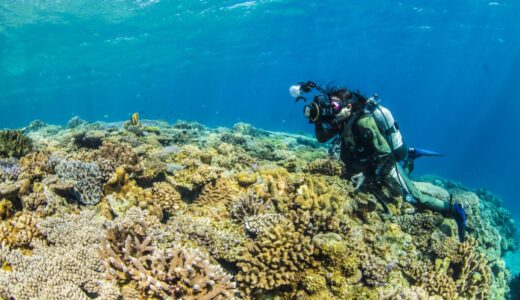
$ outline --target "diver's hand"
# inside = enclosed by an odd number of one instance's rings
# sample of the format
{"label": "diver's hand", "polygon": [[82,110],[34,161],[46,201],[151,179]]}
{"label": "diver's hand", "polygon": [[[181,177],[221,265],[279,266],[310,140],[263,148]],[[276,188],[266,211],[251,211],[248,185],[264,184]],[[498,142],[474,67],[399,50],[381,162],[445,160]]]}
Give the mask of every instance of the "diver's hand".
{"label": "diver's hand", "polygon": [[356,191],[360,189],[364,182],[366,178],[362,171],[361,172],[357,174],[353,176],[352,176],[351,180],[352,180],[355,186],[354,186]]}
{"label": "diver's hand", "polygon": [[337,113],[334,117],[334,122],[337,123],[338,123],[348,118],[351,114],[351,107],[349,104],[349,106],[342,108],[339,113]]}

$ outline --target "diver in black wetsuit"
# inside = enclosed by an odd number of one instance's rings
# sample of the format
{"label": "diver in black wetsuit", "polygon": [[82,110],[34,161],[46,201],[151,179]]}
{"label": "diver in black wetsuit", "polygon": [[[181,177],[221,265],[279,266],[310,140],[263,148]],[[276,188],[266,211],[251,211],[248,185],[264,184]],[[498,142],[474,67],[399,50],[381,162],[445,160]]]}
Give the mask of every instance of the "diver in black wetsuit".
{"label": "diver in black wetsuit", "polygon": [[[376,103],[370,103],[368,99],[358,93],[344,88],[324,90],[320,88],[324,96],[305,108],[304,113],[315,126],[315,134],[318,141],[324,143],[337,136],[341,137],[340,146],[340,158],[346,165],[348,172],[347,176],[355,181],[357,190],[362,186],[367,177],[381,186],[385,185],[394,191],[396,186],[408,202],[425,208],[452,216],[457,221],[459,232],[459,240],[464,241],[466,222],[466,215],[462,205],[454,203],[452,198],[444,200],[427,195],[418,190],[408,176],[406,171],[396,162],[400,161],[406,161],[407,151],[401,135],[393,119],[388,117],[389,111],[383,108],[378,108]],[[378,118],[382,119],[387,124],[378,124]],[[373,112],[378,111],[380,116]]]}

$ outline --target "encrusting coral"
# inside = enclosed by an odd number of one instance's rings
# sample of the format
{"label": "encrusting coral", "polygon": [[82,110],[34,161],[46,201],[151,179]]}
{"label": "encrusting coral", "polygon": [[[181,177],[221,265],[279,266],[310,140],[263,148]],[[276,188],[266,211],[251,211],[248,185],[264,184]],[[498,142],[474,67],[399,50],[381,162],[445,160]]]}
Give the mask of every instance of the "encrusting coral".
{"label": "encrusting coral", "polygon": [[24,132],[1,133],[9,138],[10,146],[0,145],[0,205],[0,298],[13,299],[357,299],[505,299],[510,275],[501,256],[518,247],[515,222],[496,196],[485,190],[473,191],[455,182],[426,175],[417,186],[444,197],[450,194],[466,208],[468,220],[467,240],[462,244],[458,240],[456,224],[452,218],[430,211],[416,209],[398,196],[385,192],[385,206],[372,193],[355,191],[352,183],[341,176],[347,171],[341,163],[310,136],[261,130],[242,122],[230,128],[209,128],[195,122],[179,121],[171,126],[164,121],[142,120],[135,115],[134,123],[89,123],[76,118],[67,126],[56,126],[34,121]]}

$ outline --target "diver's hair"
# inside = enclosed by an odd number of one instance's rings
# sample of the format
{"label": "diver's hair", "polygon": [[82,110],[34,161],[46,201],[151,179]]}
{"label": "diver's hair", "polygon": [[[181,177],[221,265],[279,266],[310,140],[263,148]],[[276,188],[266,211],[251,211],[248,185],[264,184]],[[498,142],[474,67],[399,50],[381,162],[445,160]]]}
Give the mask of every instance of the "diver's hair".
{"label": "diver's hair", "polygon": [[326,90],[328,96],[330,97],[334,96],[345,102],[352,98],[352,94],[348,88],[337,86],[333,86],[330,82],[325,89],[325,92]]}
{"label": "diver's hair", "polygon": [[333,86],[329,84],[326,88],[327,94],[329,97],[333,97],[333,96],[338,98],[342,101],[346,103],[351,103],[353,110],[363,109],[367,102],[366,98],[357,92],[354,92],[345,87]]}

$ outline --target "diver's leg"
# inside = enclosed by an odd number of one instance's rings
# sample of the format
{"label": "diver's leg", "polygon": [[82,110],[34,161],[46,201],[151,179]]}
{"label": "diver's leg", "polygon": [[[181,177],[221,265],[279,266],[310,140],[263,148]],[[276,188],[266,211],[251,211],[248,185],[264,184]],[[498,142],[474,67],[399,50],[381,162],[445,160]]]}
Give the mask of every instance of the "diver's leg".
{"label": "diver's leg", "polygon": [[428,209],[439,212],[444,213],[450,213],[452,206],[449,201],[444,201],[440,199],[427,195],[418,190],[399,164],[396,164],[395,168],[392,170],[391,174],[395,181],[403,187],[404,191],[411,195],[420,205]]}

